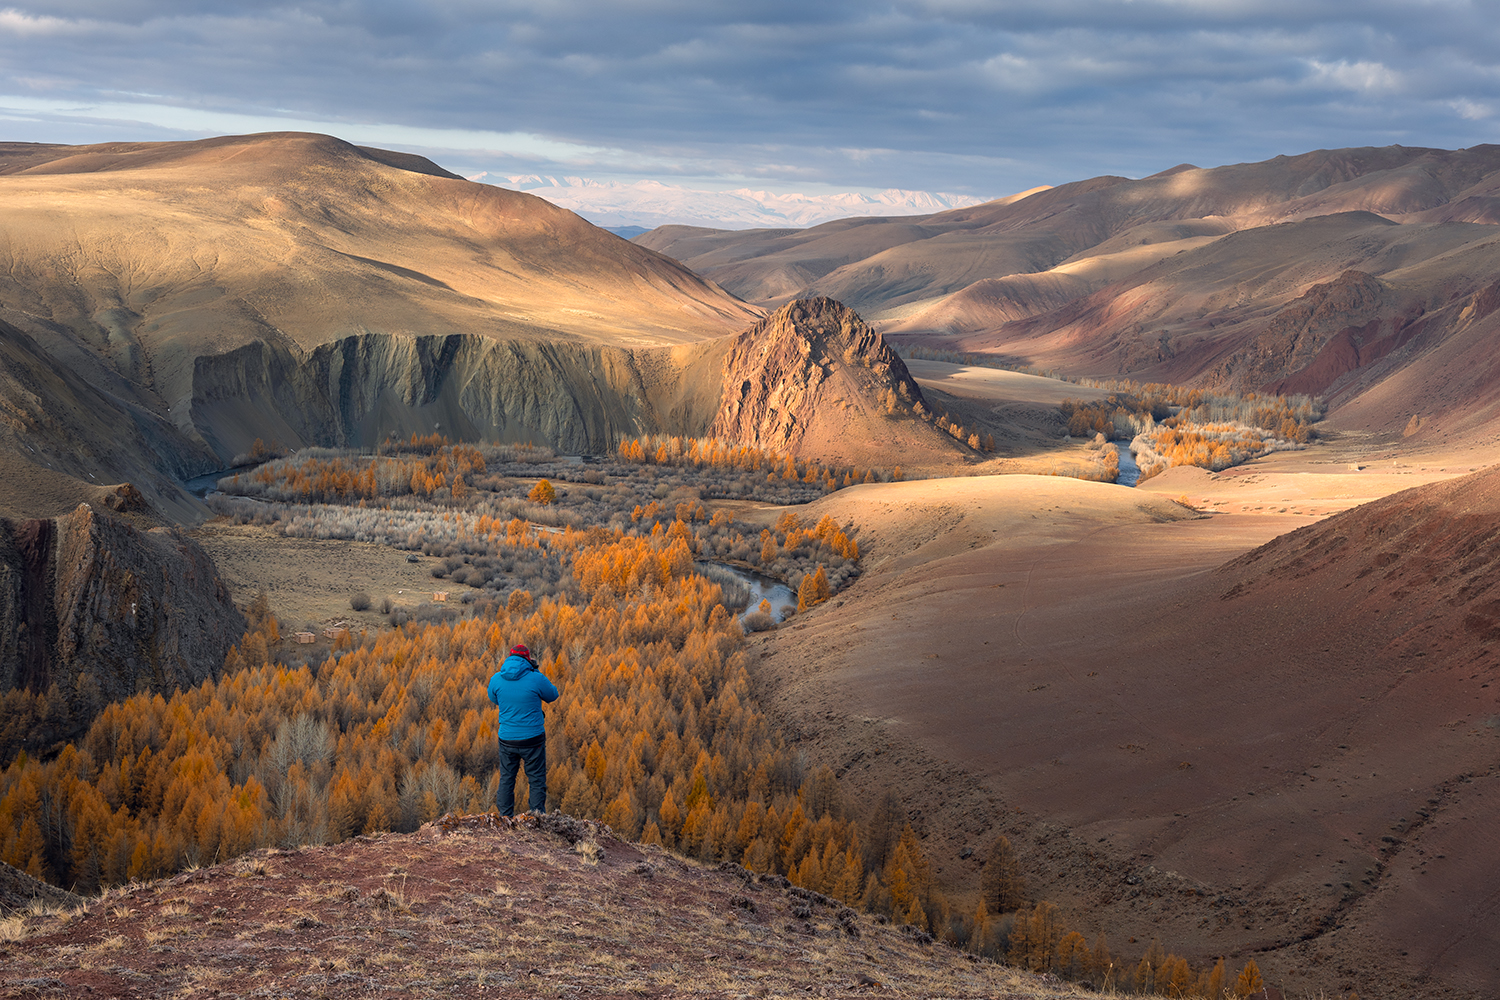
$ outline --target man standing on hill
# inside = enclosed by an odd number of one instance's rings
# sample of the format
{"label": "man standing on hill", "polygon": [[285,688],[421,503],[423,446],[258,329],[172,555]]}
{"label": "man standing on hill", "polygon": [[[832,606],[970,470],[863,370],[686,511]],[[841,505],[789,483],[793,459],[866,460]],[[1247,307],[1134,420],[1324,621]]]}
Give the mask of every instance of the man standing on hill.
{"label": "man standing on hill", "polygon": [[515,783],[518,771],[523,761],[529,788],[529,812],[540,814],[546,810],[546,743],[542,705],[556,700],[559,693],[553,683],[540,671],[527,646],[518,644],[511,648],[499,671],[492,676],[488,685],[488,699],[498,707],[498,730],[500,781],[496,802],[502,816],[513,816],[515,806]]}

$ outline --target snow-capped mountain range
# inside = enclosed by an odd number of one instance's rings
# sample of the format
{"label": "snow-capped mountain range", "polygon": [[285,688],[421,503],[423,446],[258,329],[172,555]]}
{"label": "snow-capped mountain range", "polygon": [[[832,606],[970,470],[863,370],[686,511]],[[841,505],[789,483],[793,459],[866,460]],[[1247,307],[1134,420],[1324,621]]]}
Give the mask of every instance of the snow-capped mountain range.
{"label": "snow-capped mountain range", "polygon": [[575,212],[599,226],[609,228],[638,226],[647,229],[666,224],[684,224],[720,229],[776,228],[805,228],[836,219],[863,216],[921,215],[978,204],[986,199],[962,195],[891,189],[872,195],[852,192],[817,195],[776,193],[746,189],[723,191],[701,190],[649,180],[631,183],[601,182],[586,178],[536,175],[496,175],[485,172],[469,179],[530,193]]}

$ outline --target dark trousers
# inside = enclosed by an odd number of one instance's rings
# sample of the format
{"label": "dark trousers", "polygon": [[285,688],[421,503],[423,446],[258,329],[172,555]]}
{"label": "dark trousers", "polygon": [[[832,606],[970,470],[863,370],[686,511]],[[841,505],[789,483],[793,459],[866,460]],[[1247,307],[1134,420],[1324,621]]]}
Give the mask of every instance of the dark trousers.
{"label": "dark trousers", "polygon": [[518,772],[523,762],[529,787],[529,811],[537,813],[545,812],[546,796],[546,741],[545,734],[527,740],[517,741],[499,740],[500,785],[497,794],[496,803],[501,816],[513,816],[515,807],[515,784]]}

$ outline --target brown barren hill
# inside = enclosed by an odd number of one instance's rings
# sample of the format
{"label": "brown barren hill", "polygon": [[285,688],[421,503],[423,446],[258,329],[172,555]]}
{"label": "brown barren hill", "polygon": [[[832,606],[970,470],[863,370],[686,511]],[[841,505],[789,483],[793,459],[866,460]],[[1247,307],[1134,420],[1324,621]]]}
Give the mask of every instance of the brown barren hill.
{"label": "brown barren hill", "polygon": [[1329,150],[1206,169],[1184,165],[1144,178],[1096,177],[977,206],[915,218],[843,220],[802,231],[719,232],[665,228],[637,239],[673,255],[752,301],[773,305],[795,296],[828,295],[854,307],[898,345],[986,353],[1020,367],[1054,368],[1072,375],[1170,382],[1244,391],[1324,395],[1330,402],[1330,429],[1391,438],[1406,451],[1443,449],[1461,435],[1475,446],[1500,443],[1493,404],[1496,380],[1479,344],[1494,337],[1490,316],[1500,250],[1495,238],[1500,186],[1500,146],[1484,145],[1456,151],[1399,147]]}
{"label": "brown barren hill", "polygon": [[[1259,162],[1207,168],[1181,165],[1140,180],[1105,176],[1042,188],[979,205],[924,216],[840,220],[804,230],[717,231],[668,226],[636,238],[638,242],[675,257],[751,301],[773,306],[798,295],[820,294],[835,297],[869,315],[938,299],[986,278],[1046,271],[1059,265],[1150,244],[1163,244],[1346,212],[1366,212],[1420,225],[1458,221],[1493,224],[1500,180],[1500,146],[1482,145],[1458,151],[1394,146],[1313,151]],[[807,276],[800,288],[791,278]]]}
{"label": "brown barren hill", "polygon": [[756,877],[736,864],[713,868],[616,838],[607,827],[554,813],[511,821],[491,815],[444,817],[409,835],[368,835],[338,846],[256,851],[235,861],[113,891],[77,910],[41,908],[9,921],[0,944],[0,996],[278,995],[361,998],[380,991],[451,997],[535,996],[577,992],[600,997],[883,995],[1070,1000],[1088,995],[1082,989],[971,957],[947,946],[924,941],[773,877]]}
{"label": "brown barren hill", "polygon": [[195,393],[195,360],[261,341],[306,350],[355,334],[420,335],[468,334],[629,346],[692,342],[740,329],[757,313],[666,258],[630,244],[536,197],[462,180],[417,157],[366,150],[324,135],[278,133],[178,143],[116,144],[91,147],[0,147],[0,162],[12,161],[0,184],[7,210],[0,226],[7,266],[0,284],[0,316],[34,337],[50,353],[108,391],[159,411],[177,411],[180,428]]}
{"label": "brown barren hill", "polygon": [[867,573],[835,600],[758,639],[762,675],[784,726],[808,739],[817,757],[871,795],[890,785],[909,797],[940,878],[956,891],[977,886],[984,847],[1001,832],[1010,837],[1037,892],[1060,903],[1074,926],[1163,943],[1194,961],[1252,954],[1276,986],[1378,997],[1483,996],[1500,977],[1493,831],[1500,827],[1500,679],[1494,661],[1500,469],[1400,493],[1319,522],[1272,508],[1199,517],[1177,503],[1120,487],[1019,477],[857,487],[817,502],[818,512],[858,525]]}
{"label": "brown barren hill", "polygon": [[191,357],[270,337],[285,337],[303,349],[357,332],[542,336],[598,343],[680,344],[730,332],[755,319],[755,312],[666,258],[637,247],[533,196],[463,180],[419,157],[360,148],[325,135],[274,133],[178,143],[114,144],[90,147],[0,147],[0,162],[15,161],[0,177],[8,274],[0,285],[5,317],[31,333],[65,336],[124,376],[154,385],[171,403],[186,399]]}
{"label": "brown barren hill", "polygon": [[[640,380],[622,350],[698,342],[742,330],[761,314],[662,255],[631,244],[535,197],[464,180],[420,157],[355,146],[327,135],[278,133],[175,143],[120,143],[81,147],[0,143],[0,352],[0,435],[15,434],[3,465],[92,483],[134,482],[151,504],[178,517],[196,516],[192,503],[174,483],[228,464],[258,437],[285,445],[365,445],[392,433],[430,432],[571,445],[614,435],[608,421],[629,424],[633,412],[589,413],[588,385],[602,379],[627,389]],[[19,496],[0,486],[0,506],[32,516],[58,514],[87,495],[60,483]]]}

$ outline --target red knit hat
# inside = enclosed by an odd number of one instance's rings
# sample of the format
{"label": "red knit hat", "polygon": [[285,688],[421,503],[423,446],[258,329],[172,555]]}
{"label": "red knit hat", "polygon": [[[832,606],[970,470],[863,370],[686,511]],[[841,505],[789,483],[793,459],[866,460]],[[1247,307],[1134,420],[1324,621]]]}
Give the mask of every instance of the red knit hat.
{"label": "red knit hat", "polygon": [[523,644],[517,644],[508,651],[512,655],[519,655],[529,660],[532,658],[531,652],[527,646]]}

